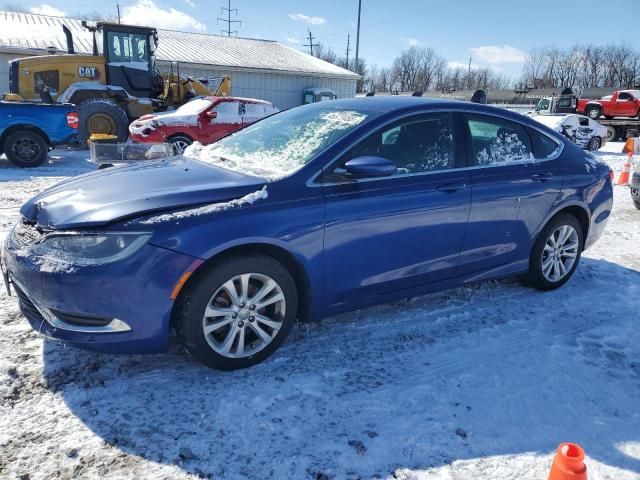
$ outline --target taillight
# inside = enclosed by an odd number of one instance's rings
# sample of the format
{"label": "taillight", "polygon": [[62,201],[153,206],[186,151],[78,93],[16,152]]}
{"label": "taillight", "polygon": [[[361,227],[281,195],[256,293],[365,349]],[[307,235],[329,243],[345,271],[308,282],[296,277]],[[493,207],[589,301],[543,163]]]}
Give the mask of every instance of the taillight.
{"label": "taillight", "polygon": [[72,128],[77,129],[79,125],[79,121],[78,114],[75,112],[70,112],[66,114],[66,117],[67,125]]}

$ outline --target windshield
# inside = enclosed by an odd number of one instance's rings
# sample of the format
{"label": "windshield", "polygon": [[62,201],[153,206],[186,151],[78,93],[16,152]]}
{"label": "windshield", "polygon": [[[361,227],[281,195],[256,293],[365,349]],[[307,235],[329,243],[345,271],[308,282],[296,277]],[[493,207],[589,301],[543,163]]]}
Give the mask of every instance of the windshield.
{"label": "windshield", "polygon": [[215,143],[205,147],[195,144],[185,151],[185,155],[227,169],[251,175],[272,179],[283,178],[308,162],[318,153],[359,125],[372,115],[371,112],[315,104],[311,106],[294,108],[266,118]]}
{"label": "windshield", "polygon": [[212,101],[205,99],[195,99],[176,109],[176,113],[182,115],[197,115],[201,113],[206,109],[212,105]]}

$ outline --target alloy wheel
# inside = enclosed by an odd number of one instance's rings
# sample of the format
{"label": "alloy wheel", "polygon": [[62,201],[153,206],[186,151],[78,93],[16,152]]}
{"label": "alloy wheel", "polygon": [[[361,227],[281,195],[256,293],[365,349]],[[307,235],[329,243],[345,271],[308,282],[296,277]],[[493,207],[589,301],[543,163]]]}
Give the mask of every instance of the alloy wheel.
{"label": "alloy wheel", "polygon": [[184,152],[186,148],[190,146],[190,145],[191,144],[184,140],[177,140],[171,142],[172,147],[174,155],[180,155]]}
{"label": "alloy wheel", "polygon": [[40,154],[40,147],[37,142],[29,138],[22,138],[13,144],[12,149],[14,155],[24,162],[30,162],[37,158]]}
{"label": "alloy wheel", "polygon": [[203,333],[208,344],[218,354],[228,358],[242,358],[254,355],[267,347],[277,335],[283,324],[286,308],[286,300],[282,289],[276,281],[267,275],[255,273],[245,273],[233,277],[217,289],[208,302],[202,321]]}
{"label": "alloy wheel", "polygon": [[579,237],[577,231],[571,225],[562,225],[553,231],[546,241],[541,259],[543,275],[547,281],[556,283],[561,280],[570,273],[576,261],[578,255],[579,245]]}

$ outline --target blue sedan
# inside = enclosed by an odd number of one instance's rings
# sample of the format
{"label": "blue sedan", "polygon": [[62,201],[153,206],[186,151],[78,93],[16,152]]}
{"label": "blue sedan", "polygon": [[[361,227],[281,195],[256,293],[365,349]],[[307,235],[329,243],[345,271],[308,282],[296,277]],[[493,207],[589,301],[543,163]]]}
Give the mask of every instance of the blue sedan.
{"label": "blue sedan", "polygon": [[174,328],[189,353],[204,364],[221,370],[247,367],[268,357],[281,345],[297,319],[313,319],[483,280],[519,275],[528,285],[545,290],[557,288],[569,280],[579,263],[581,253],[601,236],[612,208],[611,169],[557,133],[520,114],[477,104],[409,97],[377,97],[317,103],[289,110],[265,119],[208,146],[194,145],[180,157],[103,170],[67,180],[33,198],[21,208],[22,218],[9,235],[3,249],[2,268],[19,300],[21,310],[34,329],[49,337],[97,351],[125,353],[157,352],[166,349],[170,330]]}

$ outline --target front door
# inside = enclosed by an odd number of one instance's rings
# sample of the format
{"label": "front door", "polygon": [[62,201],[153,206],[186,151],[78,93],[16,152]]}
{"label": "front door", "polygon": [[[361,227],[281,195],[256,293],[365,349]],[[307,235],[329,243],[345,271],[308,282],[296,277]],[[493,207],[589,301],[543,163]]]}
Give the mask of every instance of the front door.
{"label": "front door", "polygon": [[[455,276],[459,263],[459,253],[466,227],[470,207],[471,195],[468,172],[457,168],[464,164],[464,147],[456,132],[454,115],[450,113],[432,113],[408,117],[382,128],[353,147],[335,163],[328,167],[323,176],[323,188],[326,201],[325,248],[325,302],[328,307],[347,304]],[[394,161],[398,169],[392,177],[373,179],[351,179],[342,167],[349,160],[362,156],[380,156]]]}

